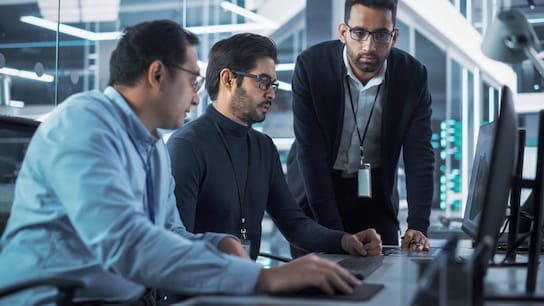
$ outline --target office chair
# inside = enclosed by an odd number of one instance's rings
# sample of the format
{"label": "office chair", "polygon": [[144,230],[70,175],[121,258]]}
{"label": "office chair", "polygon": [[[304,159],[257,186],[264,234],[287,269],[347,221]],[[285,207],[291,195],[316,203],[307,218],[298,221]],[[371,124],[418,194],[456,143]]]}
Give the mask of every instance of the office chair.
{"label": "office chair", "polygon": [[74,295],[75,290],[84,288],[85,284],[79,280],[62,278],[58,277],[50,277],[48,278],[44,278],[38,279],[19,282],[12,285],[4,288],[0,288],[0,299],[7,296],[20,291],[31,288],[35,287],[44,286],[56,287],[58,291],[55,301],[57,306],[70,306],[74,305],[72,300]]}
{"label": "office chair", "polygon": [[39,121],[21,117],[0,114],[0,141],[2,149],[0,151],[0,236],[4,231],[12,204],[14,189],[14,184],[22,163],[26,149],[30,140],[40,123]]}
{"label": "office chair", "polygon": [[[43,286],[49,286],[57,288],[56,305],[63,306],[73,305],[73,298],[75,290],[84,288],[84,283],[78,280],[55,277],[44,278],[19,282],[4,288],[0,288],[0,299],[20,291],[34,287]],[[21,117],[0,114],[0,124],[1,138],[26,138],[28,142],[38,127],[40,123],[39,121]],[[10,182],[14,181],[18,171],[17,166],[22,160],[26,145],[22,145],[17,142],[10,146],[4,146],[1,156],[10,161],[10,164],[5,163],[4,167],[0,167],[0,184],[5,183],[4,179]],[[8,217],[2,215],[0,218],[0,236],[4,229],[5,223],[3,219]],[[16,154],[16,156],[9,156],[9,154]]]}

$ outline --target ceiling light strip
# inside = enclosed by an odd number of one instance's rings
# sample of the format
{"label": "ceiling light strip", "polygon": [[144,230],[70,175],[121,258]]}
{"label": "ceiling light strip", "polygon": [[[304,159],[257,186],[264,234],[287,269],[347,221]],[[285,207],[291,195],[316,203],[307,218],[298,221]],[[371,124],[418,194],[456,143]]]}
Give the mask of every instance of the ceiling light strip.
{"label": "ceiling light strip", "polygon": [[[203,26],[187,27],[188,30],[196,34],[215,33],[242,32],[247,32],[265,29],[269,29],[269,26],[257,23],[246,23],[242,24],[237,24],[215,25]],[[101,32],[97,33],[85,30],[75,27],[67,25],[61,23],[58,30],[62,33],[89,40],[97,41],[106,40],[114,40],[118,39],[122,36],[122,32]],[[54,31],[57,29],[57,23],[34,16],[23,16],[19,19],[23,22],[47,29]]]}
{"label": "ceiling light strip", "polygon": [[254,13],[244,8],[227,1],[222,1],[220,5],[223,8],[245,17],[251,20],[269,28],[274,29],[278,29],[279,25],[276,23],[264,17]]}
{"label": "ceiling light strip", "polygon": [[[60,23],[58,26],[59,32],[81,38],[94,41],[103,40],[114,40],[120,38],[121,32],[104,32],[96,33]],[[19,19],[25,23],[30,24],[47,29],[54,31],[58,30],[57,29],[57,23],[52,21],[33,16],[23,16]]]}
{"label": "ceiling light strip", "polygon": [[295,67],[295,63],[286,63],[284,64],[280,64],[276,65],[276,71],[293,71]]}
{"label": "ceiling light strip", "polygon": [[11,68],[3,67],[5,68],[0,68],[0,74],[29,79],[38,81],[47,82],[49,83],[54,81],[54,77],[52,75],[46,74],[39,76],[34,72],[30,71],[22,70]]}

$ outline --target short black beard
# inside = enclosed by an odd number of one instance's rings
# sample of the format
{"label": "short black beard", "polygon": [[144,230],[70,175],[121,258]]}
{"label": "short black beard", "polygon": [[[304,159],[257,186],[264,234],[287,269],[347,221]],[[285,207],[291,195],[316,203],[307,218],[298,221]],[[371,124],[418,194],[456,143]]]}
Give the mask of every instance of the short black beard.
{"label": "short black beard", "polygon": [[[238,87],[236,90],[236,94],[235,101],[231,107],[234,116],[238,118],[241,121],[248,125],[252,125],[254,123],[261,122],[265,120],[265,115],[263,118],[257,117],[257,115],[249,110],[251,110],[249,103],[249,99],[247,97],[247,93],[244,88]],[[268,102],[262,102],[258,104],[261,105],[264,103],[270,103]]]}

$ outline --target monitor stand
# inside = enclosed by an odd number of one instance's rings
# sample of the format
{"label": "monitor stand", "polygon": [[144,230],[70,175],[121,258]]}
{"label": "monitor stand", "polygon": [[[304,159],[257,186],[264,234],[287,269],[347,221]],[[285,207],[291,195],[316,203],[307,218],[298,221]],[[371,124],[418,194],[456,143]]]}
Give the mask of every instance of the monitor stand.
{"label": "monitor stand", "polygon": [[[530,240],[529,257],[526,270],[526,278],[525,289],[521,288],[519,279],[509,279],[501,284],[492,283],[487,286],[481,301],[486,300],[514,300],[537,301],[544,301],[544,281],[542,284],[538,294],[536,291],[541,246],[543,217],[542,215],[544,203],[543,193],[544,189],[544,110],[539,111],[539,123],[536,174],[534,180],[517,180],[519,188],[523,187],[531,189],[533,194],[533,222],[530,233]],[[483,282],[485,274],[485,267],[482,263],[475,259],[474,263],[473,288],[484,289]],[[478,296],[476,289],[474,292],[475,300],[477,300]],[[516,227],[515,232],[518,232]]]}

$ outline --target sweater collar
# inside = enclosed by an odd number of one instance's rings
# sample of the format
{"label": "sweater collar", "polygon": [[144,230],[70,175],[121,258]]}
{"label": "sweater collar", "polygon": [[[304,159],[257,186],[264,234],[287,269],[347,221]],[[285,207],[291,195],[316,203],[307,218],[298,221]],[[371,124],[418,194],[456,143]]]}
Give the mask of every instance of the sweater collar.
{"label": "sweater collar", "polygon": [[237,123],[222,114],[213,107],[213,103],[207,107],[206,114],[211,117],[212,120],[216,122],[226,136],[228,135],[233,136],[245,136],[251,128],[251,126],[245,126]]}

